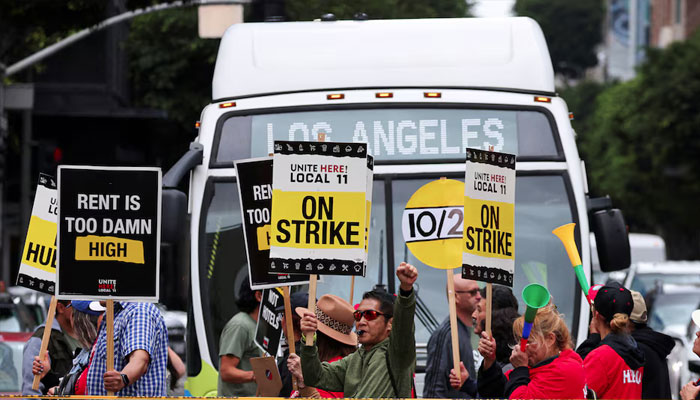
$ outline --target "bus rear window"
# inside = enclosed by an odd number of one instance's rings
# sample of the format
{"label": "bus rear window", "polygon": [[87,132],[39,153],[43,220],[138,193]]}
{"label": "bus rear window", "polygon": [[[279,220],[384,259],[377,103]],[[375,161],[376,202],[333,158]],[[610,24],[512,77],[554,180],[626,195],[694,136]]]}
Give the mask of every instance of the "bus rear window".
{"label": "bus rear window", "polygon": [[379,109],[354,109],[323,111],[313,111],[229,116],[221,126],[218,137],[214,167],[230,166],[230,162],[236,159],[263,156],[273,152],[272,147],[275,140],[291,140],[316,141],[320,132],[325,132],[327,141],[367,143],[371,153],[377,162],[426,161],[462,161],[467,147],[516,154],[520,159],[555,160],[564,159],[550,121],[543,112],[531,110],[415,108],[383,108]]}

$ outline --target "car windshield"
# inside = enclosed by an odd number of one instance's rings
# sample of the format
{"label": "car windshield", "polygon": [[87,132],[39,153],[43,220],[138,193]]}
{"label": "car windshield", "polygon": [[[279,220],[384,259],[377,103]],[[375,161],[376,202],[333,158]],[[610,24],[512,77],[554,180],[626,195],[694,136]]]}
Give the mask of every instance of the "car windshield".
{"label": "car windshield", "polygon": [[679,332],[684,332],[690,320],[691,313],[700,306],[700,291],[687,292],[668,294],[661,294],[656,296],[648,318],[649,327],[660,332],[669,327],[675,326]]}
{"label": "car windshield", "polygon": [[[572,213],[572,200],[564,174],[554,173],[543,175],[519,173],[516,183],[515,277],[513,289],[517,298],[525,285],[536,282],[548,287],[559,312],[563,313],[572,333],[577,332],[575,303],[579,294],[569,260],[561,243],[551,232],[556,227],[577,220]],[[401,217],[407,201],[418,188],[430,181],[439,178],[375,176],[370,230],[369,259],[366,276],[355,280],[353,301],[357,303],[365,291],[369,291],[376,285],[388,285],[389,274],[393,275],[395,264],[403,260],[416,265],[420,272],[417,285],[419,297],[416,320],[416,342],[426,343],[434,329],[447,317],[448,311],[445,292],[446,280],[444,271],[430,268],[415,258],[406,247],[401,232]],[[200,274],[201,296],[208,342],[213,362],[217,364],[219,337],[225,323],[237,312],[231,288],[237,288],[248,272],[241,228],[240,208],[236,184],[233,178],[212,178],[207,185],[200,229]],[[317,296],[332,293],[347,299],[350,293],[350,278],[323,276],[318,286]],[[458,175],[451,178],[462,180]]]}
{"label": "car windshield", "polygon": [[682,274],[680,273],[636,273],[630,286],[632,290],[638,291],[644,296],[658,285],[665,284],[690,285],[700,285],[700,275],[694,270]]}

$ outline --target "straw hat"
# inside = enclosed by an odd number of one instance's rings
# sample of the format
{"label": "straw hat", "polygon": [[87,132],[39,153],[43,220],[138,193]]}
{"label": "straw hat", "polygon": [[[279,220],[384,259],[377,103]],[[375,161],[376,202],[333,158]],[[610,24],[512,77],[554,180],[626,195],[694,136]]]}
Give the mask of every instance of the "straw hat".
{"label": "straw hat", "polygon": [[[335,340],[348,345],[357,346],[357,335],[352,330],[354,324],[353,307],[345,300],[337,296],[330,294],[326,294],[319,299],[316,305],[316,316],[318,324],[318,330]],[[303,317],[304,312],[310,312],[307,308],[297,306],[296,313]]]}

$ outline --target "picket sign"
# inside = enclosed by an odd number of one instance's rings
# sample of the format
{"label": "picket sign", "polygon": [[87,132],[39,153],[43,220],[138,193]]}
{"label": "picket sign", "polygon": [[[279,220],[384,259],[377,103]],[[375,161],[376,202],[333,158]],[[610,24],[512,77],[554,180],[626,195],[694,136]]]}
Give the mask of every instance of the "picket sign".
{"label": "picket sign", "polygon": [[457,377],[461,380],[457,314],[456,310],[453,268],[461,268],[461,243],[462,235],[455,229],[460,227],[462,216],[464,185],[458,181],[442,177],[438,180],[429,182],[418,189],[411,197],[407,203],[402,218],[402,229],[407,248],[411,250],[412,254],[423,263],[433,268],[446,270],[447,296],[449,310],[451,334],[453,366]]}
{"label": "picket sign", "polygon": [[[53,325],[57,302],[55,295],[55,272],[57,221],[58,206],[57,201],[56,181],[52,176],[40,173],[39,177],[30,220],[28,227],[16,284],[34,290],[52,295],[47,316],[39,354],[40,361],[45,358]],[[35,375],[32,386],[33,390],[38,390],[40,381],[40,375]]]}
{"label": "picket sign", "polygon": [[[309,292],[307,308],[311,312],[315,314],[316,306],[317,279],[318,276],[315,274],[311,274],[309,282]],[[314,337],[315,336],[311,335],[305,338],[305,342],[307,346],[312,346],[314,343]],[[318,142],[325,142],[326,136],[325,132],[318,132]]]}

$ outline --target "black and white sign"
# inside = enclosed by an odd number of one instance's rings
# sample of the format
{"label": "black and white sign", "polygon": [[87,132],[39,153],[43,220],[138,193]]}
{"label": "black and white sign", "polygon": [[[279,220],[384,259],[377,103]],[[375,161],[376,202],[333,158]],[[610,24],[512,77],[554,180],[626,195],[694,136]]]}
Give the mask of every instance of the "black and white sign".
{"label": "black and white sign", "polygon": [[160,220],[161,214],[161,170],[157,168],[58,166],[58,192],[59,202],[58,235],[57,297],[61,299],[112,299],[119,300],[158,301],[159,293]]}
{"label": "black and white sign", "polygon": [[369,234],[365,229],[368,217],[367,186],[368,169],[366,144],[360,143],[310,142],[294,142],[276,141],[273,174],[273,200],[271,217],[270,252],[270,271],[298,274],[353,275],[364,276],[366,265],[365,241]]}
{"label": "black and white sign", "polygon": [[256,328],[255,343],[264,351],[273,356],[277,354],[279,349],[282,335],[282,319],[285,311],[276,312],[275,309],[284,304],[283,292],[279,288],[264,289],[259,311]]}
{"label": "black and white sign", "polygon": [[56,242],[58,206],[56,184],[54,177],[42,173],[40,174],[33,206],[31,219],[29,224],[17,280],[17,285],[53,295],[55,290],[56,258]]}
{"label": "black and white sign", "polygon": [[282,286],[287,286],[307,284],[309,280],[308,276],[279,273],[269,273],[270,235],[270,221],[272,202],[272,177],[273,165],[272,156],[253,159],[235,161],[242,219],[249,271],[250,287],[254,290]]}
{"label": "black and white sign", "polygon": [[514,240],[515,224],[514,220],[516,177],[516,166],[515,155],[481,150],[467,149],[467,154],[465,180],[462,276],[466,279],[499,284],[512,287],[514,272]]}

